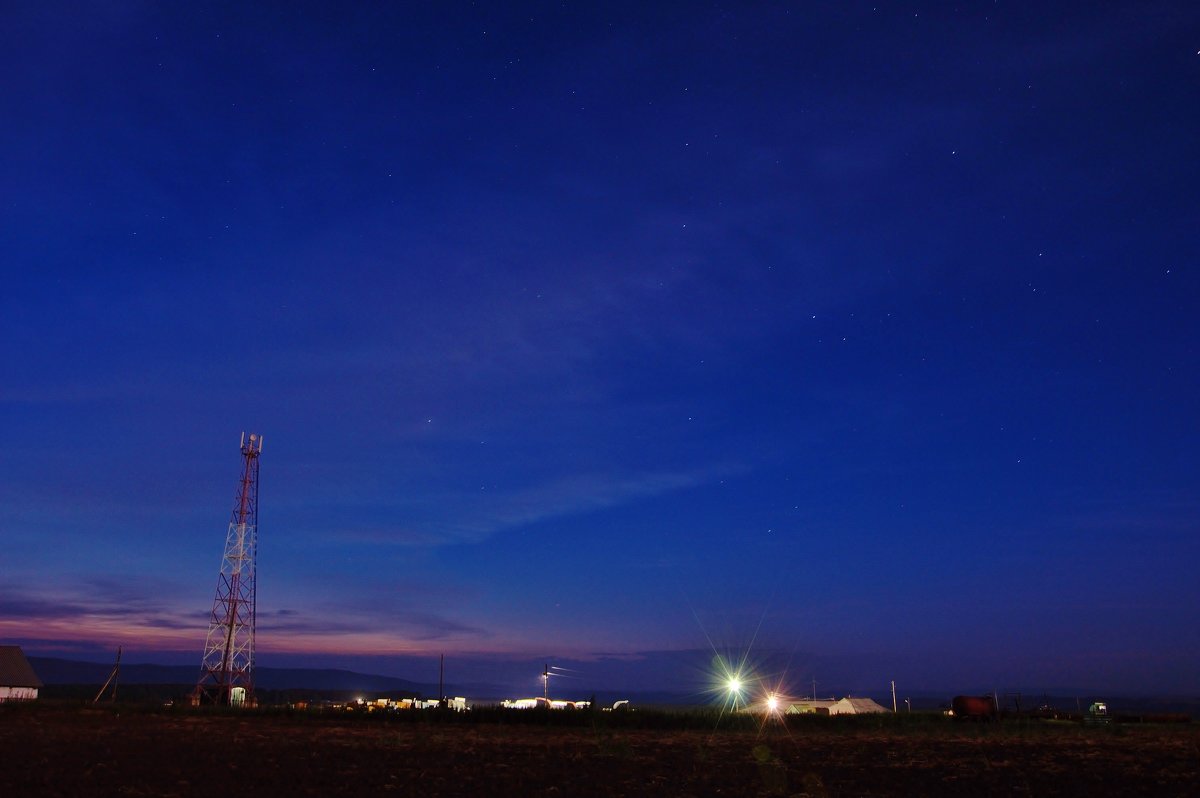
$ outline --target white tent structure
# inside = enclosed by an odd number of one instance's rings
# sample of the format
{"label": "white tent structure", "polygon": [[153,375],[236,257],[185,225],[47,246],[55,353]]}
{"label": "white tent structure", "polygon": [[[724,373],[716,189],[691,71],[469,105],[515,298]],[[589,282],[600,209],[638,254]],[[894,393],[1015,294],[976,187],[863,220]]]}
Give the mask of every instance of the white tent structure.
{"label": "white tent structure", "polygon": [[807,714],[830,715],[861,714],[871,714],[889,712],[886,708],[869,698],[848,697],[840,699],[793,699],[786,710],[786,714]]}
{"label": "white tent structure", "polygon": [[825,715],[830,714],[830,708],[839,702],[834,699],[801,699],[791,702],[786,711],[786,714],[820,714]]}
{"label": "white tent structure", "polygon": [[829,715],[852,714],[875,714],[889,712],[886,708],[869,698],[846,697],[829,706]]}

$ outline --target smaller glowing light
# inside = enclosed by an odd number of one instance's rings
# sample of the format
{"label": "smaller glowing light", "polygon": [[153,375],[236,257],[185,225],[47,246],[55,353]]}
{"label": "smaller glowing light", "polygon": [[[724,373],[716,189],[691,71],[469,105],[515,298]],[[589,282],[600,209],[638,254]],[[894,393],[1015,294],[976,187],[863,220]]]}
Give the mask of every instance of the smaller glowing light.
{"label": "smaller glowing light", "polygon": [[767,707],[770,712],[774,712],[778,711],[779,705],[779,701],[776,695],[772,694],[767,698]]}

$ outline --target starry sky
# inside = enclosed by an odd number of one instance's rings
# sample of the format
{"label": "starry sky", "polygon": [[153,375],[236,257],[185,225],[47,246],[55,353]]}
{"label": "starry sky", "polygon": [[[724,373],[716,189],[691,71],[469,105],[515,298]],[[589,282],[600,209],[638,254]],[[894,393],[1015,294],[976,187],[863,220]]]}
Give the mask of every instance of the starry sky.
{"label": "starry sky", "polygon": [[440,653],[497,680],[557,661],[590,685],[684,689],[717,650],[783,658],[787,678],[882,691],[890,678],[912,687],[1064,685],[1162,693],[1200,690],[1198,327],[1200,300],[1200,13],[1190,2],[990,3],[31,3],[8,7],[0,34],[0,545],[0,638],[39,654],[106,660],[122,644],[128,660],[198,664],[239,469],[241,431],[262,433],[258,664],[350,667],[404,677]]}

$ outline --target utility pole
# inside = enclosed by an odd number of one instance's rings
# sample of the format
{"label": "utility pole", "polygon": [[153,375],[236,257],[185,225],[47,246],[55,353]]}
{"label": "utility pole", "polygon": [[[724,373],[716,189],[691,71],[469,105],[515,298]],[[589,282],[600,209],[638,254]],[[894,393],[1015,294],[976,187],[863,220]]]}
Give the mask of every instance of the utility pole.
{"label": "utility pole", "polygon": [[112,686],[112,692],[109,700],[115,703],[118,685],[122,647],[118,646],[117,652],[114,666],[108,678],[93,700],[93,704],[98,702],[110,685]]}
{"label": "utility pole", "polygon": [[894,714],[898,712],[897,703],[896,693],[895,686],[895,682],[893,679],[891,682],[891,689],[893,701],[893,710]]}
{"label": "utility pole", "polygon": [[259,464],[263,440],[261,435],[243,433],[241,442],[242,470],[226,540],[202,661],[201,673],[192,695],[193,704],[208,703],[223,705],[253,705],[253,675],[256,611],[256,571]]}
{"label": "utility pole", "polygon": [[445,706],[444,674],[444,653],[440,655],[439,668],[439,707]]}

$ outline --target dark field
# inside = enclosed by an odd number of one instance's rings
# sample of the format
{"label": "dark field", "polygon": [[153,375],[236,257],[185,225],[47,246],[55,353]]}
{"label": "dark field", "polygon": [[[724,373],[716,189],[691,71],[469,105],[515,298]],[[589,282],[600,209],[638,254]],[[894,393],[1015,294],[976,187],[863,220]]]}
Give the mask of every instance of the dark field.
{"label": "dark field", "polygon": [[519,722],[435,717],[402,720],[331,715],[219,714],[84,709],[43,705],[0,710],[0,796],[106,795],[119,796],[245,795],[249,796],[404,795],[851,795],[1200,795],[1200,729],[1195,725],[1090,727],[1035,723],[957,724],[939,718],[801,719],[785,728],[666,728],[700,724],[694,719],[676,724],[651,715],[581,717],[570,725],[527,715]]}

